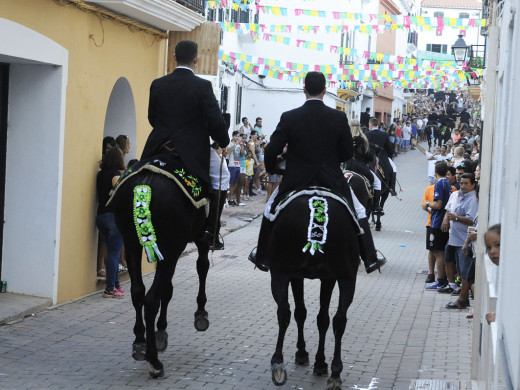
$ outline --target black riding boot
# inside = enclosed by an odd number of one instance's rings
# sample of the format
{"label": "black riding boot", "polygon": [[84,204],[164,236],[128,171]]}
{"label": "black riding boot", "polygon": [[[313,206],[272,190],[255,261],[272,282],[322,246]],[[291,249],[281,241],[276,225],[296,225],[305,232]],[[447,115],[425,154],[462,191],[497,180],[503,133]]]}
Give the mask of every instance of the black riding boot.
{"label": "black riding boot", "polygon": [[[210,203],[209,207],[209,211],[206,223],[206,229],[202,236],[202,240],[208,244],[212,250],[224,250],[224,243],[220,240],[219,236],[220,226],[220,219],[227,195],[227,191],[220,191],[220,200],[219,197],[219,191],[214,191],[215,197]],[[215,245],[212,244],[215,240]]]}
{"label": "black riding boot", "polygon": [[380,205],[381,190],[374,190],[373,203],[373,214],[377,216],[383,216],[384,214],[383,208]]}
{"label": "black riding boot", "polygon": [[378,270],[387,262],[386,258],[382,254],[379,258],[375,248],[368,220],[368,218],[364,218],[358,220],[359,225],[363,228],[364,234],[357,236],[359,237],[360,255],[364,263],[365,267],[367,273],[371,273],[377,269]]}
{"label": "black riding boot", "polygon": [[396,172],[392,172],[391,177],[390,175],[389,189],[392,196],[397,196],[397,193],[395,189],[396,183]]}
{"label": "black riding boot", "polygon": [[264,216],[262,220],[257,247],[252,250],[248,258],[259,270],[266,272],[269,270],[268,264],[267,247],[269,243],[269,239],[271,234],[272,228],[273,223],[268,219]]}

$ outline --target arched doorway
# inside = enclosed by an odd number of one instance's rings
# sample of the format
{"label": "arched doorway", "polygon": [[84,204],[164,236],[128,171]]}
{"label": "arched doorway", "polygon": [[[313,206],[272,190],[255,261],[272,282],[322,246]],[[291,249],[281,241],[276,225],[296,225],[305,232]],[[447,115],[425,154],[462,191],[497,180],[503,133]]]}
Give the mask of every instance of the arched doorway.
{"label": "arched doorway", "polygon": [[136,158],[136,114],[134,98],[130,84],[126,78],[121,77],[115,83],[110,96],[105,119],[103,137],[110,136],[115,138],[119,135],[125,135],[130,139],[131,147],[129,154],[125,158],[126,164],[130,160]]}

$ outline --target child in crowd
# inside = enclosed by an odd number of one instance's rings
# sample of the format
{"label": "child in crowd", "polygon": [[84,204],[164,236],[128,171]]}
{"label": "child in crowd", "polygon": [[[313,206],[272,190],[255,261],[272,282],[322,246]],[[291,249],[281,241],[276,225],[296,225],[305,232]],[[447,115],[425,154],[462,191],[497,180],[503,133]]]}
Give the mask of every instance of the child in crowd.
{"label": "child in crowd", "polygon": [[[486,252],[491,261],[497,266],[499,266],[500,252],[501,228],[501,224],[495,224],[489,228],[484,237],[486,249]],[[495,322],[496,312],[491,312],[486,314],[486,319],[488,323]]]}
{"label": "child in crowd", "polygon": [[250,197],[249,192],[249,183],[253,180],[254,174],[255,160],[254,162],[252,151],[248,149],[245,160],[246,164],[246,170],[245,175],[246,173],[245,179],[246,179],[244,187],[244,196],[247,201]]}

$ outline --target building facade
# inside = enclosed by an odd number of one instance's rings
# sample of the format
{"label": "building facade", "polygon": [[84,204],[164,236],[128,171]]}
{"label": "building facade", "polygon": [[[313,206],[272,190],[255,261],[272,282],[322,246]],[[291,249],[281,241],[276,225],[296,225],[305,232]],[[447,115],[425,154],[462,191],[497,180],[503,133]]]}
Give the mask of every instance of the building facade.
{"label": "building facade", "polygon": [[[481,94],[483,104],[483,123],[481,177],[479,196],[479,217],[476,274],[476,291],[474,308],[472,356],[472,369],[473,389],[520,389],[520,307],[517,300],[520,294],[520,289],[517,277],[520,271],[517,244],[520,233],[520,197],[519,193],[520,167],[520,139],[516,133],[516,111],[520,105],[520,98],[517,93],[520,82],[516,74],[516,60],[520,60],[520,15],[517,0],[484,1],[484,6],[489,9],[486,68]],[[501,236],[500,266],[493,265],[485,253],[483,235],[487,228],[496,223],[502,223]],[[496,320],[488,324],[485,317],[489,312],[496,312]]]}
{"label": "building facade", "polygon": [[[484,45],[485,39],[480,33],[480,29],[476,28],[462,29],[450,28],[437,29],[433,28],[429,31],[425,30],[419,33],[418,46],[418,50],[442,54],[451,56],[446,61],[452,61],[453,57],[451,51],[451,47],[458,38],[460,34],[468,45]],[[477,19],[481,18],[482,12],[482,1],[478,0],[423,0],[421,4],[420,15],[424,17],[435,18],[439,17],[465,19]],[[437,61],[443,61],[442,57],[438,57]]]}
{"label": "building facade", "polygon": [[166,30],[192,29],[204,21],[202,14],[175,2],[164,2],[159,16],[146,0],[134,2],[135,8],[124,1],[22,0],[4,2],[0,8],[0,35],[5,38],[0,40],[0,77],[1,81],[0,118],[2,182],[5,186],[1,200],[4,222],[2,238],[1,279],[8,282],[8,292],[45,297],[54,304],[71,300],[96,290],[97,232],[95,221],[97,203],[95,180],[101,155],[102,139],[106,136],[127,135],[131,142],[130,158],[139,157],[151,128],[147,119],[148,93],[151,81],[166,73]]}

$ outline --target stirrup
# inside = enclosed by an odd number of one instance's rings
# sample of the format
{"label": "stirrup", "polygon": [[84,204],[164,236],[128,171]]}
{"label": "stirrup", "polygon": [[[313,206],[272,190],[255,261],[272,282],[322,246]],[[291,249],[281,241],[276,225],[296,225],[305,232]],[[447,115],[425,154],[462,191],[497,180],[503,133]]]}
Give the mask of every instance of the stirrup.
{"label": "stirrup", "polygon": [[387,260],[385,256],[378,250],[375,252],[381,255],[381,257],[377,257],[376,261],[375,261],[367,267],[365,267],[367,274],[369,274],[375,271],[377,269],[381,274],[381,272],[380,268],[387,263]]}
{"label": "stirrup", "polygon": [[264,272],[268,272],[269,270],[268,266],[265,265],[257,262],[256,255],[257,251],[256,250],[257,248],[255,247],[250,253],[248,257],[248,260],[252,262],[255,266],[255,267]]}

